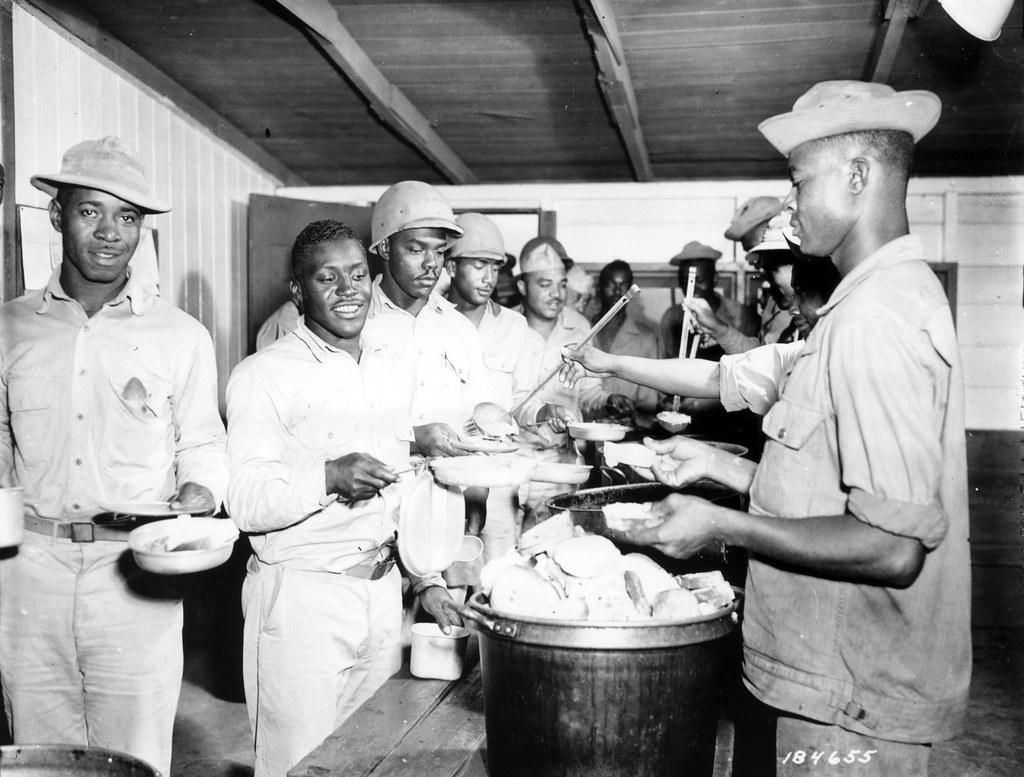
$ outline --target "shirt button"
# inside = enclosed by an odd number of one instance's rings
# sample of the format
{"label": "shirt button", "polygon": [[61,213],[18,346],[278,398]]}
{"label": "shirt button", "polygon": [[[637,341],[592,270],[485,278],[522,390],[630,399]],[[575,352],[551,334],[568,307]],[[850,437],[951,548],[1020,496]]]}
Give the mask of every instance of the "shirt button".
{"label": "shirt button", "polygon": [[87,324],[83,326],[83,332],[89,332],[90,330],[90,328],[88,324]]}
{"label": "shirt button", "polygon": [[86,374],[86,370],[83,368],[84,369],[80,369],[78,374],[80,375],[84,375]]}
{"label": "shirt button", "polygon": [[84,420],[85,417],[84,414],[80,413],[78,414],[77,415],[77,419],[80,420]]}
{"label": "shirt button", "polygon": [[75,502],[72,506],[73,510],[80,510],[80,504],[76,503]]}
{"label": "shirt button", "polygon": [[78,458],[76,458],[74,463],[79,466],[82,464],[82,459]]}
{"label": "shirt button", "polygon": [[780,440],[785,438],[786,430],[784,427],[779,429],[777,435]]}

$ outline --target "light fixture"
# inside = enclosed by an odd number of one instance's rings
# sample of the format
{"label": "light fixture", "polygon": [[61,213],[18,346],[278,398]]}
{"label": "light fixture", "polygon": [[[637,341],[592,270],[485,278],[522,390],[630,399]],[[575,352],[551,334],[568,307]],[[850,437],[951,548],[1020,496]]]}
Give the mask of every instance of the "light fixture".
{"label": "light fixture", "polygon": [[995,40],[1000,34],[1002,27],[1012,8],[1014,0],[940,0],[941,4],[952,19],[970,34],[982,40],[989,41]]}

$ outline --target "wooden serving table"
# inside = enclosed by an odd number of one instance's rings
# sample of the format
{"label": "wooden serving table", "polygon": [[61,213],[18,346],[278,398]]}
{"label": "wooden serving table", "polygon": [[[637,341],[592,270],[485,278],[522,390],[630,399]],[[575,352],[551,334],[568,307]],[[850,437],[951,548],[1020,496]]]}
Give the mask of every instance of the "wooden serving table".
{"label": "wooden serving table", "polygon": [[[463,677],[456,681],[423,680],[410,675],[406,664],[319,746],[288,772],[288,777],[487,777],[485,721],[476,633],[470,636]],[[713,777],[729,777],[732,763],[733,727],[729,720],[720,719]]]}

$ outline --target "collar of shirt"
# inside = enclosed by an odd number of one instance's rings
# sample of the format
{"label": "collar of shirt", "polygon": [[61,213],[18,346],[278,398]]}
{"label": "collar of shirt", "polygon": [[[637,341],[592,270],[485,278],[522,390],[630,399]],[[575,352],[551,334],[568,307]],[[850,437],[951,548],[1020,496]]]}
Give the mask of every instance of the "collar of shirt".
{"label": "collar of shirt", "polygon": [[500,318],[502,314],[506,309],[497,304],[494,300],[488,299],[485,303],[485,310],[483,315],[485,319],[491,319],[496,320]]}
{"label": "collar of shirt", "polygon": [[590,324],[584,316],[573,309],[565,307],[559,314],[557,321],[556,327],[566,331],[581,331],[585,332],[589,331]]}
{"label": "collar of shirt", "polygon": [[[318,362],[323,363],[333,355],[342,355],[348,358],[353,358],[350,353],[327,343],[306,326],[304,316],[300,316],[298,325],[292,332],[309,350],[311,354]],[[364,346],[360,337],[360,349]]]}
{"label": "collar of shirt", "polygon": [[[383,290],[381,286],[382,276],[379,276],[372,281],[370,308],[369,316],[377,315],[385,309],[397,313],[412,315],[396,304]],[[445,298],[435,286],[431,291],[428,297],[427,303],[422,310],[430,309],[441,314],[447,310],[455,310],[455,305]]]}
{"label": "collar of shirt", "polygon": [[895,239],[882,246],[858,264],[843,278],[826,303],[817,311],[819,315],[825,315],[849,295],[868,277],[875,271],[910,261],[924,261],[923,245],[917,235],[906,235]]}
{"label": "collar of shirt", "polygon": [[[155,290],[144,285],[142,281],[134,278],[129,270],[126,284],[114,299],[106,303],[103,307],[119,305],[127,299],[134,314],[140,316],[145,314],[154,297],[158,296]],[[54,269],[42,295],[41,303],[36,312],[40,314],[47,313],[51,299],[55,299],[69,301],[73,299],[63,288],[60,282],[61,264]]]}

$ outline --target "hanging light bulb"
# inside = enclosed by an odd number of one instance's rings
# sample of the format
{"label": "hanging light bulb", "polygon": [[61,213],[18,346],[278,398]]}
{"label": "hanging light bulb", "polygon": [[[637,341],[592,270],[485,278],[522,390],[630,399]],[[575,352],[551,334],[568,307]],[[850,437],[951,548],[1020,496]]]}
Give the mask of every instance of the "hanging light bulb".
{"label": "hanging light bulb", "polygon": [[995,40],[999,35],[1013,4],[1014,0],[939,0],[952,19],[970,34],[982,40],[989,41]]}

